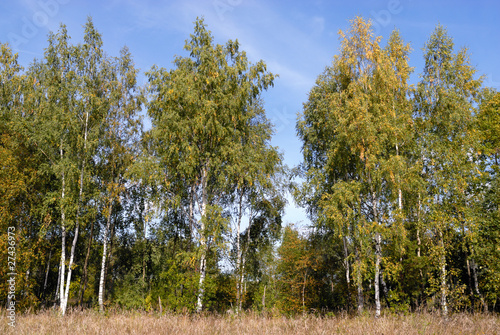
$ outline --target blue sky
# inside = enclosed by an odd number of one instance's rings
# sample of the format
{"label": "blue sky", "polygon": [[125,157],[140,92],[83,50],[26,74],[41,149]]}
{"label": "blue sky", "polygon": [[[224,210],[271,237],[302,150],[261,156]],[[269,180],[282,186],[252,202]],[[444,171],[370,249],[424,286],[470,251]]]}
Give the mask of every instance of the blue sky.
{"label": "blue sky", "polygon": [[[48,31],[57,31],[60,23],[65,23],[75,44],[81,42],[87,16],[92,16],[96,27],[103,37],[105,51],[111,56],[117,56],[124,45],[128,46],[141,73],[140,82],[145,83],[144,72],[149,70],[153,64],[170,69],[175,55],[186,55],[182,47],[193,29],[195,18],[203,16],[217,43],[223,44],[229,39],[238,39],[252,62],[264,59],[270,71],[281,76],[264,96],[268,116],[275,125],[276,133],[271,142],[284,153],[285,161],[291,168],[301,161],[301,146],[295,132],[295,121],[317,76],[330,64],[339,47],[338,31],[349,28],[349,20],[358,15],[373,20],[376,34],[386,39],[394,28],[399,29],[404,40],[412,45],[410,64],[416,68],[411,82],[417,82],[423,65],[422,48],[437,24],[445,25],[457,48],[467,47],[479,75],[486,75],[485,85],[500,89],[500,1],[403,0],[325,1],[320,0],[304,1],[225,0],[191,1],[113,0],[109,1],[45,0],[5,0],[0,3],[0,43],[9,42],[18,54],[22,65],[27,66],[33,59],[43,57]],[[284,221],[304,225],[309,223],[304,212],[290,202]]]}

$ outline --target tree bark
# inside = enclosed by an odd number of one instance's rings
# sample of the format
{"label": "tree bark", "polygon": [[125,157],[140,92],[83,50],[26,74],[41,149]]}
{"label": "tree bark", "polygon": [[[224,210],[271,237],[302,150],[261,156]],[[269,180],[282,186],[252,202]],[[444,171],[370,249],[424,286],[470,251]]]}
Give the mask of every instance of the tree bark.
{"label": "tree bark", "polygon": [[262,300],[262,305],[263,310],[265,310],[266,298],[266,285],[264,285],[264,290]]}
{"label": "tree bark", "polygon": [[439,231],[440,238],[441,250],[442,253],[440,259],[441,282],[441,305],[442,313],[443,317],[448,318],[447,295],[446,278],[447,274],[446,269],[446,260],[444,243],[443,239],[443,235],[441,231]]}
{"label": "tree bark", "polygon": [[206,273],[206,257],[208,252],[207,247],[208,246],[206,232],[205,233],[206,208],[208,199],[207,190],[207,171],[208,167],[205,165],[202,170],[201,182],[202,186],[202,193],[201,216],[201,223],[200,246],[201,250],[200,265],[200,275],[196,311],[201,312],[203,308],[204,288],[204,284]]}
{"label": "tree bark", "polygon": [[[75,231],[72,245],[71,250],[67,276],[65,292],[64,297],[64,304],[62,304],[62,314],[64,315],[66,310],[69,297],[69,291],[71,282],[72,270],[73,265],[75,256],[76,244],[78,239],[79,231],[79,222],[82,196],[83,192],[83,181],[84,177],[85,163],[87,147],[87,139],[88,117],[88,111],[86,111],[86,115],[84,135],[84,149],[82,158],[82,162],[80,178],[78,205],[75,226]],[[64,279],[64,276],[61,277]]]}
{"label": "tree bark", "polygon": [[348,310],[352,309],[351,308],[351,301],[350,282],[350,266],[348,258],[349,255],[347,245],[346,236],[343,236],[344,258],[345,271],[347,287],[348,301]]}
{"label": "tree bark", "polygon": [[358,249],[356,247],[356,260],[358,268],[358,270],[356,274],[357,290],[358,301],[357,302],[357,309],[359,314],[363,313],[364,303],[363,288],[362,284],[361,265],[361,261]]}
{"label": "tree bark", "polygon": [[74,263],[75,254],[76,246],[77,241],[79,232],[79,226],[78,223],[75,229],[75,233],[72,244],[70,258],[68,266],[66,285],[64,299],[64,305],[63,314],[64,316],[66,310],[69,297],[69,290],[71,281],[72,271],[72,267]]}
{"label": "tree bark", "polygon": [[[66,233],[65,210],[64,202],[65,200],[65,174],[63,170],[62,175],[62,180],[61,203],[61,238],[62,242],[61,251],[61,261],[60,272],[59,281],[60,279],[59,288],[60,312],[63,316],[65,313],[66,305],[64,291],[64,284],[66,255],[65,251],[66,241]],[[63,158],[62,138],[60,150],[61,162]]]}
{"label": "tree bark", "polygon": [[87,274],[88,262],[90,254],[93,236],[94,225],[94,221],[92,221],[87,251],[86,254],[84,266],[83,271],[83,276],[82,281],[80,285],[79,300],[79,304],[81,307],[83,303],[84,293],[86,289],[88,276]]}
{"label": "tree bark", "polygon": [[[246,287],[247,289],[245,278],[245,266],[246,258],[244,253],[242,256],[241,262],[241,266],[240,287],[240,291],[243,286],[244,288],[241,294],[240,293],[239,310],[243,309],[242,308],[242,304],[243,298],[246,294]],[[248,251],[248,247],[250,242],[250,231],[251,227],[250,223],[252,216],[251,214],[250,216],[249,225],[247,229],[247,246],[246,251]]]}
{"label": "tree bark", "polygon": [[302,289],[302,299],[303,313],[305,313],[305,291],[307,280],[307,269],[304,274],[304,279]]}
{"label": "tree bark", "polygon": [[383,270],[380,270],[380,283],[381,281],[384,297],[384,298],[388,307],[391,308],[390,303],[388,299],[388,289],[386,283],[384,279]]}
{"label": "tree bark", "polygon": [[43,295],[45,301],[45,294],[48,278],[50,268],[50,264],[52,255],[52,249],[50,249],[48,261],[45,277],[43,289]]}
{"label": "tree bark", "polygon": [[376,318],[380,317],[381,313],[380,292],[380,271],[381,249],[381,236],[379,232],[377,232],[375,236],[376,242],[376,246],[375,255],[376,253],[375,272],[374,285],[375,290]]}
{"label": "tree bark", "polygon": [[104,232],[103,243],[103,252],[101,264],[101,270],[99,284],[99,290],[98,297],[99,309],[102,313],[104,310],[104,289],[105,283],[104,283],[106,263],[107,248],[107,244],[108,236],[110,231],[111,219],[113,204],[113,200],[111,200],[109,205],[108,212],[107,223],[106,228]]}
{"label": "tree bark", "polygon": [[[374,287],[375,291],[375,298],[376,312],[375,316],[378,318],[381,314],[380,291],[380,265],[382,253],[381,248],[381,234],[377,231],[375,234],[375,269]],[[373,221],[377,228],[380,224],[378,216],[378,203],[371,179],[369,176],[370,185],[371,189],[373,216]]]}
{"label": "tree bark", "polygon": [[237,312],[239,312],[241,308],[241,295],[242,291],[241,287],[242,279],[242,275],[243,275],[241,266],[242,254],[240,239],[241,223],[243,213],[242,209],[243,193],[243,189],[241,189],[239,197],[239,202],[238,215],[237,226],[236,247],[237,251],[236,270],[237,277],[236,280],[236,300]]}
{"label": "tree bark", "polygon": [[59,288],[61,281],[60,279],[61,275],[61,265],[59,265],[58,270],[58,278],[56,288],[55,295],[54,297],[55,301],[54,308],[57,304],[58,299],[59,301]]}
{"label": "tree bark", "polygon": [[476,293],[479,297],[483,306],[483,311],[486,312],[488,311],[488,307],[486,302],[479,289],[477,275],[477,265],[473,257],[471,260],[471,265],[474,282],[474,289]]}

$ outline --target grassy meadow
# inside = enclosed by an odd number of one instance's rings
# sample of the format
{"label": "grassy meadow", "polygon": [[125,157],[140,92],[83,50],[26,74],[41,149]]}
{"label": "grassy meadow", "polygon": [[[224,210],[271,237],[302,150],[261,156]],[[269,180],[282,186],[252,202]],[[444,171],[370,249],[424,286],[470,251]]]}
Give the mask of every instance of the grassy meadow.
{"label": "grassy meadow", "polygon": [[0,334],[69,334],[73,335],[96,334],[251,334],[415,334],[500,334],[500,316],[493,314],[468,314],[464,313],[452,314],[446,321],[437,314],[419,313],[404,315],[386,314],[377,320],[371,312],[361,316],[352,316],[341,314],[325,316],[305,315],[291,318],[269,314],[246,313],[239,316],[231,315],[198,315],[166,314],[139,312],[111,312],[103,314],[90,310],[72,310],[64,317],[60,317],[56,310],[48,310],[37,313],[17,314],[15,327],[9,326],[4,309],[1,316]]}

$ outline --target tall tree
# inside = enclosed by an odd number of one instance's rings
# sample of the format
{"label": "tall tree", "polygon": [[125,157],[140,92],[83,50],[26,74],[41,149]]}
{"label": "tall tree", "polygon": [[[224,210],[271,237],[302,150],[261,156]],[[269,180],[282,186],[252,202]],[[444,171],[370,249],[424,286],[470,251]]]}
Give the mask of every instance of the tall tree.
{"label": "tall tree", "polygon": [[[408,78],[411,71],[407,63],[408,46],[403,43],[397,32],[393,33],[385,51],[380,46],[380,37],[374,37],[371,28],[371,24],[358,17],[351,21],[351,30],[345,34],[341,32],[341,46],[340,55],[335,57],[332,65],[317,79],[316,86],[311,90],[308,101],[304,106],[304,112],[297,124],[298,133],[303,142],[304,164],[306,175],[306,191],[313,189],[312,205],[320,224],[330,226],[344,241],[346,279],[349,285],[349,260],[354,249],[356,283],[358,287],[358,310],[363,309],[363,293],[362,284],[367,258],[374,246],[374,278],[376,317],[380,315],[380,286],[383,236],[388,234],[387,228],[394,226],[394,211],[402,209],[402,178],[404,171],[402,150],[407,133],[410,111],[408,101]],[[365,239],[372,235],[374,244]],[[349,242],[354,242],[350,249]]]}
{"label": "tall tree", "polygon": [[[93,168],[99,149],[99,140],[107,110],[110,106],[111,97],[110,76],[102,48],[101,36],[95,29],[90,17],[85,26],[84,44],[72,45],[66,29],[63,25],[58,33],[49,35],[49,45],[46,49],[44,59],[34,63],[27,74],[33,83],[30,87],[33,93],[28,95],[25,104],[34,110],[33,115],[25,123],[28,138],[47,160],[42,167],[46,172],[56,177],[58,181],[58,187],[46,195],[47,203],[59,198],[59,204],[61,235],[61,259],[59,275],[59,297],[61,314],[65,313],[69,297],[72,273],[75,266],[76,251],[80,228],[87,221],[85,217],[89,210],[89,200],[88,187],[95,179]],[[68,263],[66,257],[66,240],[70,236],[72,240]]]}
{"label": "tall tree", "polygon": [[101,170],[103,195],[105,206],[103,210],[106,221],[103,238],[103,248],[98,299],[100,311],[104,310],[104,291],[108,240],[110,233],[114,203],[119,203],[125,188],[127,170],[138,155],[137,149],[140,127],[140,120],[137,115],[140,110],[143,99],[142,93],[137,86],[137,71],[134,66],[129,50],[125,47],[121,52],[121,58],[114,59],[116,64],[108,64],[110,73],[109,81],[105,84],[109,86],[110,96],[109,106],[103,125],[103,133],[100,151]]}
{"label": "tall tree", "polygon": [[[229,187],[234,189],[234,198],[230,198],[234,206],[234,224],[236,232],[235,239],[236,309],[241,310],[243,298],[245,271],[245,262],[252,236],[251,228],[257,229],[256,234],[262,233],[266,230],[271,231],[280,231],[281,213],[284,207],[283,182],[284,170],[282,164],[282,158],[275,147],[270,146],[269,142],[272,134],[272,126],[265,116],[263,107],[259,101],[255,101],[246,111],[249,122],[248,126],[240,134],[233,144],[236,153],[233,157],[237,158],[231,165],[228,176]],[[248,226],[245,232],[242,232],[242,221],[245,216],[248,220]],[[267,236],[272,239],[273,233]],[[260,241],[265,243],[270,241]]]}
{"label": "tall tree", "polygon": [[181,196],[190,199],[189,210],[184,212],[189,216],[195,230],[199,247],[199,283],[197,305],[197,310],[202,311],[205,288],[204,284],[206,275],[207,257],[211,245],[222,241],[220,235],[227,220],[223,215],[223,200],[233,193],[229,187],[227,177],[240,153],[236,145],[252,120],[249,108],[259,96],[260,92],[273,84],[274,75],[267,72],[265,64],[261,61],[254,65],[249,64],[245,52],[239,50],[238,42],[228,41],[226,45],[214,45],[213,37],[207,29],[202,20],[197,20],[191,40],[187,41],[184,48],[190,53],[190,57],[177,57],[174,62],[176,68],[170,71],[153,67],[149,73],[150,91],[153,95],[148,107],[148,112],[152,120],[151,136],[154,142],[153,147],[157,160],[160,181],[168,200],[175,200],[180,203],[179,195],[176,200],[173,195],[180,180],[184,184]]}
{"label": "tall tree", "polygon": [[419,136],[417,138],[426,186],[425,193],[422,198],[422,210],[424,217],[425,229],[433,235],[433,245],[430,251],[439,276],[434,280],[434,286],[440,293],[440,304],[444,317],[448,314],[448,297],[450,289],[448,278],[451,270],[447,255],[456,236],[463,241],[461,247],[466,254],[467,268],[473,256],[477,213],[472,209],[477,208],[474,193],[474,186],[478,171],[477,166],[478,134],[474,128],[474,118],[481,81],[474,78],[475,70],[471,64],[466,48],[454,53],[454,45],[445,28],[438,25],[425,46],[424,53],[425,65],[415,98],[415,110]]}

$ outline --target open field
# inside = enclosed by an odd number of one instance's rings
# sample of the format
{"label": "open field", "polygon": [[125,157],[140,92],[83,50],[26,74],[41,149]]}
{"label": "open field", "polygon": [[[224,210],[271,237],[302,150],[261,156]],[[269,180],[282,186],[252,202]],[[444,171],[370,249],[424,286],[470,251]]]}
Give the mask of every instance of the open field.
{"label": "open field", "polygon": [[5,311],[1,311],[0,334],[69,334],[73,335],[94,334],[254,334],[489,334],[500,334],[500,316],[490,314],[454,314],[444,321],[439,315],[420,313],[405,315],[383,315],[379,320],[369,315],[353,317],[342,315],[323,317],[309,315],[292,318],[264,316],[249,314],[240,317],[207,315],[203,316],[177,315],[166,314],[161,316],[156,313],[122,312],[104,315],[91,311],[71,311],[64,317],[59,317],[55,311],[47,311],[37,314],[20,314],[16,316],[16,327],[12,328],[7,323]]}

